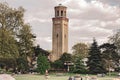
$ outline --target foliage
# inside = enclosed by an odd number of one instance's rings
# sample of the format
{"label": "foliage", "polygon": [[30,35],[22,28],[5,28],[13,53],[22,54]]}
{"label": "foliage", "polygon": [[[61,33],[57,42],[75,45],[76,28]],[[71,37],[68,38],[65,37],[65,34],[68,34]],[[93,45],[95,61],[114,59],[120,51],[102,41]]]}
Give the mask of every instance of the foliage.
{"label": "foliage", "polygon": [[47,51],[39,47],[41,46],[38,45],[34,47],[34,52],[36,57],[39,55],[43,55],[48,56],[50,53]]}
{"label": "foliage", "polygon": [[24,9],[21,7],[20,7],[17,9],[16,9],[9,7],[7,3],[0,3],[0,21],[1,27],[6,28],[6,29],[14,32],[17,33],[16,31],[19,29],[20,29],[21,25],[22,27],[23,21],[23,17]]}
{"label": "foliage", "polygon": [[75,73],[77,73],[86,74],[87,72],[86,66],[84,64],[81,58],[79,57],[78,56],[75,60],[74,65],[73,69],[74,68],[72,72]]}
{"label": "foliage", "polygon": [[64,62],[68,61],[72,61],[72,55],[68,53],[63,53],[63,54],[60,58],[61,61]]}
{"label": "foliage", "polygon": [[63,69],[64,67],[64,62],[63,62],[60,60],[56,60],[56,61],[52,63],[52,68],[59,69]]}
{"label": "foliage", "polygon": [[20,56],[26,57],[27,56],[32,56],[33,50],[32,46],[33,48],[33,40],[34,42],[33,33],[32,35],[30,25],[26,24],[25,25],[24,24],[22,28],[19,32],[19,36],[18,34],[19,42],[18,43],[20,54]]}
{"label": "foliage", "polygon": [[72,48],[74,57],[78,57],[78,56],[82,58],[83,58],[87,57],[88,53],[88,46],[84,43],[79,43],[75,44]]}
{"label": "foliage", "polygon": [[44,74],[46,70],[48,70],[50,67],[50,63],[48,61],[47,57],[43,55],[39,55],[37,61],[37,69],[40,74]]}
{"label": "foliage", "polygon": [[73,59],[71,54],[67,53],[64,53],[60,58],[60,59],[55,61],[55,62],[52,63],[52,67],[56,69],[64,69],[65,68],[64,63],[69,61],[72,62],[72,58]]}
{"label": "foliage", "polygon": [[0,67],[3,69],[7,70],[7,71],[11,68],[15,69],[15,67],[17,64],[16,65],[16,60],[13,58],[0,58]]}
{"label": "foliage", "polygon": [[94,40],[90,48],[88,59],[87,65],[88,67],[89,73],[93,74],[104,73],[106,72],[105,68],[103,66],[102,59],[101,55],[100,50],[98,47],[96,40],[94,38]]}
{"label": "foliage", "polygon": [[19,55],[18,48],[16,44],[16,41],[12,35],[12,32],[8,30],[5,28],[0,28],[0,52],[1,56],[0,54],[1,57],[10,58],[8,57],[17,58]]}
{"label": "foliage", "polygon": [[119,65],[118,62],[119,64],[119,59],[120,57],[117,53],[116,51],[117,47],[113,44],[105,43],[101,45],[100,48],[102,52],[102,58],[105,64],[104,66],[107,68],[111,68],[110,67],[114,68],[115,66],[113,65]]}
{"label": "foliage", "polygon": [[28,71],[28,64],[27,59],[23,57],[19,57],[17,60],[17,70],[21,72],[22,73],[24,73]]}
{"label": "foliage", "polygon": [[32,57],[31,56],[33,52],[33,41],[34,43],[33,35],[31,31],[31,28],[29,24],[24,23],[24,18],[23,20],[24,14],[24,9],[21,7],[17,8],[19,9],[13,8],[12,8],[6,3],[0,3],[0,57],[5,58],[13,58],[17,59],[22,57],[23,59],[23,56],[25,60],[19,62],[22,62],[26,61],[27,57],[28,56]]}
{"label": "foliage", "polygon": [[111,41],[109,42],[113,44],[118,48],[116,50],[119,55],[120,55],[120,31],[119,29],[116,33],[115,35],[114,33],[114,35],[110,37],[109,41]]}

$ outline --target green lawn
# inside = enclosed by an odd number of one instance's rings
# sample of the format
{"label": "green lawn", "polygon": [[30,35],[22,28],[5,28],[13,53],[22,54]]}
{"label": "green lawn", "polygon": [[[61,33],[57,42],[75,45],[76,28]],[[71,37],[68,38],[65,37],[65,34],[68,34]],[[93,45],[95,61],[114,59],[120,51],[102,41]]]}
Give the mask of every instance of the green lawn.
{"label": "green lawn", "polygon": [[[34,75],[30,74],[27,74],[23,75],[18,75],[14,76],[16,80],[46,80],[44,75]],[[48,80],[68,80],[69,76],[69,75],[62,76],[50,75]],[[98,80],[111,80],[115,77],[100,77],[102,78],[98,78]],[[86,76],[81,76],[84,77]],[[83,80],[85,80],[84,78]]]}

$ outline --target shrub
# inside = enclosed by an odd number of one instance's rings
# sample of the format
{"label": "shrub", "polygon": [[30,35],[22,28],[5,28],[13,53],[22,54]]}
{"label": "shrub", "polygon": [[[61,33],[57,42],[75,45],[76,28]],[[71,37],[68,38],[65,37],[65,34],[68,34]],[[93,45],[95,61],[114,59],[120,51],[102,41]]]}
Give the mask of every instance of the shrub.
{"label": "shrub", "polygon": [[39,55],[37,61],[37,71],[41,74],[45,74],[45,71],[49,69],[50,67],[50,63],[48,61],[47,57],[43,55]]}
{"label": "shrub", "polygon": [[17,59],[17,65],[18,71],[21,71],[19,72],[23,73],[27,72],[29,68],[28,67],[28,63],[26,58],[21,57]]}

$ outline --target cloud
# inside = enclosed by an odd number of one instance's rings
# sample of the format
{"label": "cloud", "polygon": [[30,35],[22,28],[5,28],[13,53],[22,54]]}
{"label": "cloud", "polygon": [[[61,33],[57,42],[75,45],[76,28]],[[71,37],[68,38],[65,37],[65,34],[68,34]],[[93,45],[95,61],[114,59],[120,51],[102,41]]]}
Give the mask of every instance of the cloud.
{"label": "cloud", "polygon": [[[52,45],[52,41],[51,37],[37,37],[36,39],[36,43],[39,43],[40,47],[45,49],[47,49],[45,50],[51,49]],[[46,48],[44,48],[44,47],[45,47]]]}
{"label": "cloud", "polygon": [[52,48],[52,19],[54,16],[54,6],[58,5],[60,3],[68,7],[67,12],[68,15],[67,16],[69,19],[69,50],[70,50],[72,46],[76,43],[80,42],[91,43],[93,39],[95,36],[99,44],[101,44],[108,41],[108,37],[112,35],[113,31],[120,28],[120,10],[119,3],[120,5],[120,0],[34,0],[36,1],[32,0],[0,0],[2,2],[6,1],[7,2],[8,2],[10,6],[15,7],[23,6],[26,10],[24,20],[25,18],[25,22],[30,23],[30,24],[32,27],[33,33],[36,34],[37,38],[36,39],[36,44],[40,44],[41,47],[45,49],[51,50]]}
{"label": "cloud", "polygon": [[120,3],[120,0],[98,0],[104,3],[106,3],[116,6],[117,4],[117,7]]}
{"label": "cloud", "polygon": [[[87,2],[85,3],[85,0],[81,0],[84,1],[79,4],[79,2],[80,1],[75,0],[74,3],[78,4],[78,5],[83,4],[86,4],[83,6],[79,6],[73,7],[67,10],[69,10],[69,16],[72,16],[69,18],[75,19],[79,19],[77,18],[82,19],[90,20],[88,19],[92,20],[90,19],[96,20],[94,19],[99,20],[105,20],[103,21],[108,20],[114,20],[120,17],[119,12],[120,14],[119,8],[115,6],[111,6],[107,4],[103,4],[102,2],[96,1],[92,1],[88,3]],[[67,5],[69,6],[70,4],[68,3]],[[73,2],[70,3],[72,4]]]}
{"label": "cloud", "polygon": [[[69,7],[71,8],[68,8],[68,15],[70,18],[70,22],[69,26],[70,25],[69,29],[70,35],[70,39],[69,37],[70,43],[68,44],[73,45],[75,44],[73,43],[82,42],[86,42],[90,43],[92,42],[92,38],[95,37],[96,37],[99,43],[101,44],[107,41],[109,36],[111,36],[113,31],[120,28],[120,22],[119,24],[120,16],[120,8],[117,6],[110,5],[109,3],[104,3],[101,1],[94,0],[94,1],[92,0],[88,2],[84,0],[79,1],[77,0],[73,0],[75,1],[71,1],[65,4]],[[77,4],[74,4],[75,3]],[[71,40],[72,39],[74,40]]]}

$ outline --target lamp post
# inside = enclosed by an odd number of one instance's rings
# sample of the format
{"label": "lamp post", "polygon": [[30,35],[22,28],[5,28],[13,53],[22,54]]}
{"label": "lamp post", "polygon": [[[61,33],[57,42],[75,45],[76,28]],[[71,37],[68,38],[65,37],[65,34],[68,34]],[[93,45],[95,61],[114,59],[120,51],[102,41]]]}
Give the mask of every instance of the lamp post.
{"label": "lamp post", "polygon": [[64,64],[65,65],[67,66],[67,72],[69,72],[69,67],[75,64],[70,61],[65,61]]}

